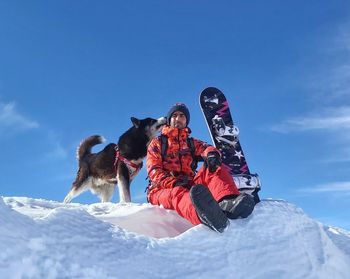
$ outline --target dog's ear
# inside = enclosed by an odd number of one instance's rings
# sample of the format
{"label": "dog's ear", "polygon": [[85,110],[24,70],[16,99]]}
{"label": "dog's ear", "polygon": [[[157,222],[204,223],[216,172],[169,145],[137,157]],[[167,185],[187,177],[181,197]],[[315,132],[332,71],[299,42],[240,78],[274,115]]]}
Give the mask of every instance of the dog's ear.
{"label": "dog's ear", "polygon": [[140,120],[134,117],[131,117],[131,121],[133,124],[135,128],[139,128],[140,124]]}

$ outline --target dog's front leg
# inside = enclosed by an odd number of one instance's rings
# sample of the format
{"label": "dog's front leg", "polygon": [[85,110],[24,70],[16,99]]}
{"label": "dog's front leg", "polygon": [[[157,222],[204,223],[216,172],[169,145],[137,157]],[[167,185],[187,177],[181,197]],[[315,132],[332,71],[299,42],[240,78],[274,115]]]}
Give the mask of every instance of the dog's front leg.
{"label": "dog's front leg", "polygon": [[120,203],[131,202],[130,187],[130,179],[129,172],[127,168],[124,164],[119,164],[117,170],[117,182],[119,191]]}
{"label": "dog's front leg", "polygon": [[119,180],[117,177],[118,183],[119,195],[120,199],[119,203],[131,202],[130,191],[130,185],[128,179],[127,179],[123,177],[119,177]]}
{"label": "dog's front leg", "polygon": [[101,190],[100,198],[102,203],[106,202],[110,202],[112,198],[114,191],[115,185],[113,184],[105,184],[107,185],[103,185],[103,187],[101,187],[102,192]]}

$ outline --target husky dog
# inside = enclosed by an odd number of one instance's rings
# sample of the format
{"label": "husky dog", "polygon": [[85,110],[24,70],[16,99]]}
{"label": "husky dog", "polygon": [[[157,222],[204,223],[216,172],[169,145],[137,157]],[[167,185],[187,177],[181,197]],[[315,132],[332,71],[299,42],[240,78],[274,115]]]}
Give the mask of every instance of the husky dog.
{"label": "husky dog", "polygon": [[114,192],[115,185],[117,184],[119,189],[120,202],[131,202],[130,189],[130,184],[142,166],[142,160],[146,157],[148,144],[155,137],[162,126],[166,124],[166,118],[163,117],[158,119],[147,118],[142,120],[132,117],[131,120],[134,125],[121,136],[117,144],[111,143],[106,146],[103,150],[97,153],[91,153],[91,150],[94,145],[102,143],[104,141],[103,137],[97,135],[91,136],[82,141],[77,150],[77,156],[79,167],[75,181],[73,183],[70,191],[64,199],[64,203],[69,203],[73,199],[85,191],[90,190],[99,196],[102,202],[106,202],[110,201]]}

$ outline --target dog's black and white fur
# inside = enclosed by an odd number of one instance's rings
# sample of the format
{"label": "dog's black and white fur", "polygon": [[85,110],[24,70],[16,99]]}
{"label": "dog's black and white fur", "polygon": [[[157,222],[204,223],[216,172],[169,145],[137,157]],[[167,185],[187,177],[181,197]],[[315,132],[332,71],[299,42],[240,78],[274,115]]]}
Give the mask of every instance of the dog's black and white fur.
{"label": "dog's black and white fur", "polygon": [[[160,129],[167,122],[164,117],[157,119],[148,118],[140,120],[133,117],[131,119],[133,126],[120,137],[117,145],[113,143],[108,144],[103,150],[97,153],[91,153],[91,150],[94,145],[102,143],[104,140],[101,136],[95,135],[83,140],[77,150],[77,157],[79,165],[77,176],[72,186],[70,191],[64,199],[64,203],[69,203],[74,198],[89,189],[100,197],[102,203],[110,201],[113,195],[116,184],[118,185],[120,198],[120,202],[131,202],[130,189],[130,183],[135,176],[141,167],[142,161],[145,157],[147,153],[147,147],[150,142],[157,134]],[[127,160],[116,159],[116,146],[122,158]],[[135,168],[134,165],[139,165],[140,168]],[[131,166],[126,161],[132,162]]]}

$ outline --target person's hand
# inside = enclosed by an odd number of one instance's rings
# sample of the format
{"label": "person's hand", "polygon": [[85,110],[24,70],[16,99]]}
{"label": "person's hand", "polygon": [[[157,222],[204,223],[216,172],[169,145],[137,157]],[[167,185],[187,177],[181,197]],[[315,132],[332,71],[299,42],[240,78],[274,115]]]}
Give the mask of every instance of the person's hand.
{"label": "person's hand", "polygon": [[188,177],[183,175],[177,177],[176,182],[175,182],[173,187],[181,187],[188,188],[189,190],[190,186],[188,182]]}
{"label": "person's hand", "polygon": [[222,162],[221,157],[219,153],[220,152],[214,151],[210,151],[205,159],[205,167],[207,167],[209,171],[210,172],[212,173],[216,171],[219,166],[221,166]]}

